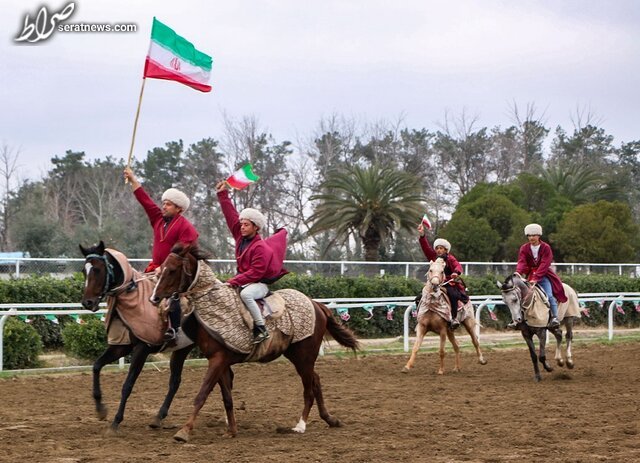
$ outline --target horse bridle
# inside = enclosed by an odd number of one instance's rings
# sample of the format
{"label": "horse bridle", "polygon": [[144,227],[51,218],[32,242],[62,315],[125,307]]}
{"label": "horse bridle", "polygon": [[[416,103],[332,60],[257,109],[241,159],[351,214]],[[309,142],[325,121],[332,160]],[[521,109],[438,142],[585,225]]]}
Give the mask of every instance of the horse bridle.
{"label": "horse bridle", "polygon": [[87,262],[91,259],[96,259],[101,260],[104,262],[107,273],[104,282],[99,298],[100,301],[109,293],[109,289],[115,281],[115,277],[113,265],[109,261],[106,254],[102,255],[98,254],[90,254],[86,256],[85,261]]}
{"label": "horse bridle", "polygon": [[[171,253],[168,255],[173,255],[182,260],[182,270],[180,282],[177,291],[173,293],[170,297],[171,300],[180,300],[180,294],[188,291],[190,285],[191,284],[187,282],[186,277],[190,277],[194,275],[189,271],[188,265],[189,261],[188,257],[180,255],[176,253]],[[187,288],[182,289],[185,285]]]}

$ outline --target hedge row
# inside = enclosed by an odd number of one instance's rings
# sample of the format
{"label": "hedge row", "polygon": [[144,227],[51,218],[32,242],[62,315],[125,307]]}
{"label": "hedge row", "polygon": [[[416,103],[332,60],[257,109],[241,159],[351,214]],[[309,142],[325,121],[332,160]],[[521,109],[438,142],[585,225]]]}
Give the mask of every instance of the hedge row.
{"label": "hedge row", "polygon": [[[33,347],[39,347],[38,342],[33,345],[30,329],[39,334],[38,341],[47,349],[63,347],[80,357],[94,356],[104,344],[104,333],[98,328],[99,322],[77,325],[71,317],[59,317],[60,324],[55,324],[43,317],[33,317],[33,322],[28,326],[12,317],[13,322],[5,327],[5,354],[4,362],[6,368],[21,368],[27,360],[34,358]],[[314,298],[368,298],[418,295],[422,291],[423,282],[398,276],[372,277],[330,277],[289,274],[274,285],[272,289],[294,288]],[[0,303],[76,303],[81,300],[83,281],[81,273],[62,280],[49,277],[38,276],[0,281]],[[390,314],[385,310],[375,308],[372,319],[366,310],[356,308],[349,311],[349,320],[344,322],[361,337],[377,337],[396,336],[402,333],[403,311],[398,310]],[[640,292],[640,280],[619,276],[587,275],[563,276],[563,280],[581,293],[606,292]],[[470,295],[487,295],[500,294],[495,281],[503,278],[494,276],[478,277],[467,276],[465,279]],[[511,319],[506,307],[499,305],[493,309],[495,321],[486,310],[482,315],[481,321],[484,327],[503,329]],[[632,303],[624,303],[625,315],[615,311],[615,326],[635,327],[640,325],[640,315]],[[589,317],[583,317],[581,323],[591,327],[606,324],[607,312],[595,303],[588,303]],[[23,349],[16,347],[23,343],[32,344]],[[414,329],[415,321],[412,317],[410,329]],[[20,324],[30,328],[16,328]],[[88,329],[92,333],[85,339]],[[84,339],[81,344],[75,341]],[[87,343],[89,347],[79,346]],[[8,326],[12,330],[7,334]]]}

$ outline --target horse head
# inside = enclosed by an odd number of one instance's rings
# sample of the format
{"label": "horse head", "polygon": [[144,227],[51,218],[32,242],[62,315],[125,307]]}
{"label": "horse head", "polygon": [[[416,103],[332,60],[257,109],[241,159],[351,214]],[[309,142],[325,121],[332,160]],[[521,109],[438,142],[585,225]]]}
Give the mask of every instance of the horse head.
{"label": "horse head", "polygon": [[99,244],[86,248],[79,244],[80,251],[85,258],[85,262],[83,270],[85,281],[82,299],[81,303],[86,310],[97,311],[100,303],[106,294],[120,282],[123,278],[122,270],[115,260],[105,249],[104,241],[100,241]]}
{"label": "horse head", "polygon": [[196,245],[191,244],[187,245],[178,242],[173,248],[161,266],[161,270],[152,294],[150,300],[154,305],[158,305],[164,298],[171,298],[175,299],[179,298],[181,293],[185,293],[189,289],[195,278],[198,263],[197,260],[202,257],[202,253]]}
{"label": "horse head", "polygon": [[503,301],[510,310],[513,322],[520,323],[523,321],[522,302],[529,291],[529,286],[519,273],[514,273],[505,279],[504,283],[496,282],[501,291]]}
{"label": "horse head", "polygon": [[430,261],[430,265],[427,274],[427,281],[435,287],[439,286],[445,279],[444,270],[446,266],[446,262],[442,258],[438,257],[435,261]]}

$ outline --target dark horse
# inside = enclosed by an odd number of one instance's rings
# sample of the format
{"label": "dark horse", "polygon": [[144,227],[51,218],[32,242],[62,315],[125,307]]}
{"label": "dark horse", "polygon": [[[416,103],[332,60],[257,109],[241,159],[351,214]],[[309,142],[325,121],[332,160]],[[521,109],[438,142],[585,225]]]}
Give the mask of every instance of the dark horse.
{"label": "dark horse", "polygon": [[[507,277],[504,283],[496,282],[501,291],[503,300],[511,312],[512,320],[520,331],[527,344],[534,369],[536,382],[542,381],[538,361],[542,364],[547,373],[553,371],[553,367],[547,362],[545,351],[547,334],[547,330],[553,334],[557,342],[555,354],[555,359],[558,366],[565,366],[565,361],[562,355],[562,325],[566,328],[567,347],[566,352],[566,364],[571,370],[574,366],[571,348],[573,336],[573,328],[574,320],[580,317],[580,312],[578,300],[575,290],[567,285],[563,284],[568,301],[558,304],[558,318],[560,322],[560,327],[552,329],[546,327],[546,319],[541,326],[532,326],[526,319],[524,306],[529,300],[533,287],[520,276],[517,272]],[[536,354],[533,338],[534,334],[539,340],[539,355]]]}
{"label": "dark horse", "polygon": [[[281,290],[290,294],[295,293],[315,313],[315,320],[309,336],[295,342],[284,337],[282,342],[276,343],[279,332],[272,332],[272,338],[254,348],[254,353],[259,349],[263,349],[262,353],[253,359],[260,362],[269,362],[283,355],[292,362],[302,381],[303,386],[304,405],[301,416],[297,424],[291,431],[304,433],[310,410],[315,400],[319,410],[320,417],[331,427],[341,427],[341,422],[330,413],[325,405],[319,376],[315,371],[315,364],[324,336],[328,333],[340,344],[355,351],[359,348],[359,343],[351,331],[339,323],[326,306],[311,299],[301,293],[291,290]],[[234,291],[223,285],[215,276],[204,260],[207,256],[195,246],[177,244],[162,265],[162,271],[156,284],[151,300],[157,304],[164,298],[175,297],[179,294],[185,295],[190,301],[190,306],[198,297],[192,288],[197,282],[200,272],[209,273],[213,286],[206,286],[202,293],[214,301],[220,301],[224,295]],[[178,441],[187,442],[198,414],[216,383],[233,364],[248,361],[248,355],[230,349],[222,339],[213,337],[197,316],[193,315],[188,318],[184,328],[190,338],[194,340],[208,361],[208,368],[199,392],[194,401],[194,409],[186,424],[173,436]],[[232,417],[228,417],[228,424],[231,435],[235,435],[238,430],[231,406]]]}
{"label": "dark horse", "polygon": [[[103,297],[108,299],[111,313],[106,314],[109,320],[119,317],[118,310],[125,310],[124,308],[116,309],[120,298],[126,293],[130,295],[132,291],[137,291],[146,285],[148,295],[153,287],[153,281],[146,279],[125,281],[127,271],[114,255],[119,255],[126,259],[121,253],[106,248],[102,240],[98,245],[87,248],[80,245],[80,249],[85,258],[85,262],[83,271],[85,280],[82,302],[83,308],[96,312]],[[162,344],[150,344],[138,338],[125,324],[120,324],[128,330],[129,341],[125,344],[109,344],[106,350],[93,364],[93,394],[97,415],[100,420],[106,419],[107,410],[102,401],[102,394],[100,384],[100,372],[103,367],[131,353],[131,361],[127,376],[122,388],[120,404],[107,433],[116,433],[123,419],[127,400],[148,356],[161,350]],[[171,372],[168,391],[164,401],[150,426],[158,429],[168,414],[169,408],[180,385],[184,361],[195,345],[191,344],[172,352],[170,363]],[[225,407],[230,403],[230,391],[232,386],[233,374],[228,368],[219,379]]]}

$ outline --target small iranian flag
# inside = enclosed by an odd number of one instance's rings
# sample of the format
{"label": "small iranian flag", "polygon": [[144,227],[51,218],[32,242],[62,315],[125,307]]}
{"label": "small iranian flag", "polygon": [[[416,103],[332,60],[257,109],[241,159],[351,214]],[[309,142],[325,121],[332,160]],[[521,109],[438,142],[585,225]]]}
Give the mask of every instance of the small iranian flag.
{"label": "small iranian flag", "polygon": [[431,229],[432,227],[431,223],[428,218],[427,214],[424,214],[423,218],[422,219],[422,223],[427,229]]}
{"label": "small iranian flag", "polygon": [[209,82],[212,65],[212,58],[196,49],[193,44],[177,34],[170,28],[159,21],[154,16],[151,37],[151,42],[145,64],[144,73],[144,78],[154,78],[177,81],[202,92],[211,92]]}
{"label": "small iranian flag", "polygon": [[229,177],[226,181],[231,187],[240,190],[257,181],[260,177],[253,172],[251,164],[246,164]]}

